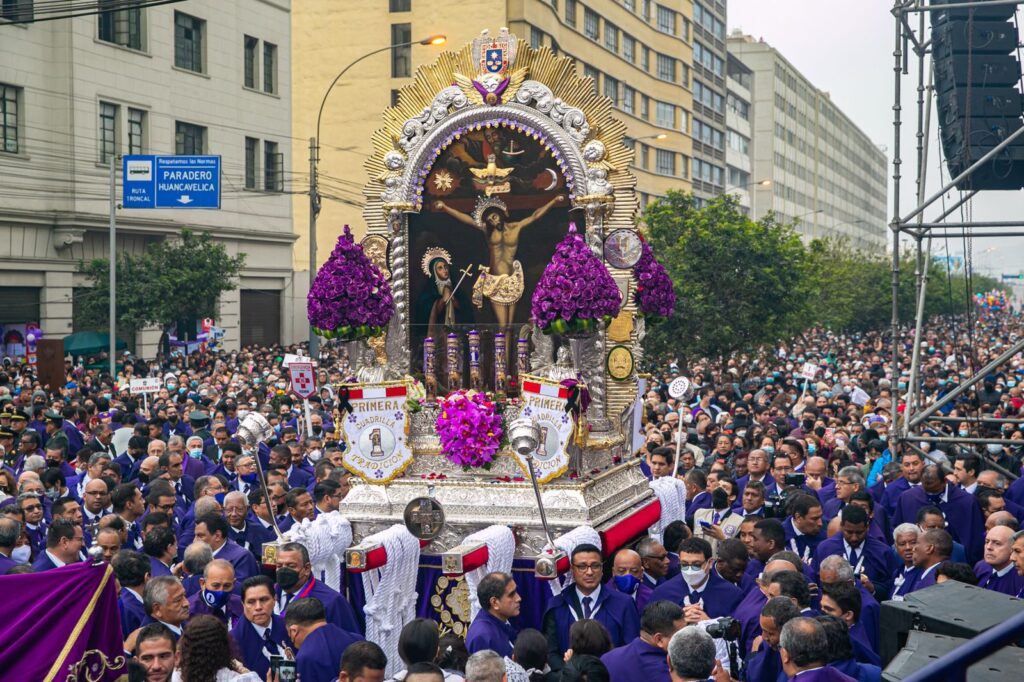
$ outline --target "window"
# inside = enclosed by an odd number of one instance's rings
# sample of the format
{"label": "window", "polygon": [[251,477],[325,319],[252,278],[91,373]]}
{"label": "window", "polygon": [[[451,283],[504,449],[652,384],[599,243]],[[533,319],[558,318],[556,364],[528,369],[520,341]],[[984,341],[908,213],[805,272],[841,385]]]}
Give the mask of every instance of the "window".
{"label": "window", "polygon": [[613,52],[618,53],[619,45],[619,39],[620,33],[618,28],[614,25],[606,22],[605,29],[605,47]]}
{"label": "window", "polygon": [[662,127],[671,128],[675,128],[675,108],[672,104],[658,101],[656,104],[656,124]]}
{"label": "window", "polygon": [[392,47],[391,66],[391,77],[409,77],[411,73],[411,45],[406,44],[411,42],[411,23],[391,24],[391,43]]}
{"label": "window", "polygon": [[629,114],[635,114],[635,98],[636,94],[635,89],[627,85],[624,85],[621,103],[621,107],[623,111]]}
{"label": "window", "polygon": [[725,67],[724,60],[708,48],[698,41],[694,41],[694,62],[700,64],[713,73],[718,76],[723,76]]}
{"label": "window", "polygon": [[530,27],[530,46],[536,49],[543,45],[543,33],[535,27]]}
{"label": "window", "polygon": [[694,2],[694,20],[717,39],[721,40],[725,40],[725,24],[720,20],[711,12],[702,6],[700,2]]}
{"label": "window", "polygon": [[128,154],[143,154],[145,147],[145,132],[146,112],[140,109],[128,108]]}
{"label": "window", "polygon": [[175,140],[175,154],[180,155],[200,155],[205,153],[206,147],[206,128],[202,126],[176,121],[175,126],[176,139]]}
{"label": "window", "polygon": [[649,22],[652,17],[652,0],[644,0],[643,5],[643,16],[645,20]]}
{"label": "window", "polygon": [[660,31],[674,35],[676,32],[676,12],[659,4],[657,7],[657,27]]}
{"label": "window", "polygon": [[636,40],[628,34],[623,34],[623,56],[625,60],[631,63],[635,63],[636,59]]}
{"label": "window", "polygon": [[744,120],[749,120],[749,104],[745,101],[731,94],[727,95],[727,105],[730,112],[734,113]]}
{"label": "window", "polygon": [[259,140],[254,138],[245,137],[245,188],[250,190],[258,188],[256,184],[258,156]]}
{"label": "window", "polygon": [[622,5],[628,10],[632,12],[636,12],[636,0],[623,0]]}
{"label": "window", "polygon": [[649,146],[641,143],[640,148],[640,167],[647,171],[649,165]]}
{"label": "window", "polygon": [[106,164],[116,157],[117,151],[117,131],[118,105],[100,101],[99,113],[100,139],[100,163]]}
{"label": "window", "polygon": [[663,175],[670,175],[674,176],[676,173],[676,156],[675,152],[668,150],[658,149],[656,155],[656,173]]}
{"label": "window", "polygon": [[692,24],[688,17],[683,17],[683,30],[682,37],[685,42],[690,42],[691,38],[691,30]]}
{"label": "window", "polygon": [[689,88],[691,84],[691,66],[686,63],[682,63],[682,85],[687,88]]}
{"label": "window", "polygon": [[641,95],[641,117],[645,120],[649,120],[649,103],[650,101],[647,95]]}
{"label": "window", "polygon": [[684,156],[686,155],[681,155],[680,172],[680,177],[685,178],[690,178],[690,157]]}
{"label": "window", "polygon": [[257,88],[257,61],[258,39],[250,36],[244,36],[244,86],[253,89]]}
{"label": "window", "polygon": [[727,137],[729,148],[743,154],[749,154],[750,139],[732,130],[727,130]]}
{"label": "window", "polygon": [[406,12],[411,11],[411,0],[389,0],[389,12]]}
{"label": "window", "polygon": [[611,100],[613,106],[619,106],[619,99],[618,94],[619,84],[618,80],[606,75],[604,79],[604,86],[603,91],[605,96]]}
{"label": "window", "polygon": [[587,77],[592,78],[595,91],[597,91],[599,84],[599,76],[600,72],[595,68],[588,64],[584,64],[584,76]]}
{"label": "window", "polygon": [[278,153],[278,143],[274,142],[264,141],[264,190],[268,192],[279,192],[283,191],[283,153]]}
{"label": "window", "polygon": [[567,24],[572,27],[575,27],[577,21],[576,14],[576,7],[577,3],[576,0],[566,0],[565,5],[565,19]]}
{"label": "window", "polygon": [[277,92],[277,45],[264,41],[263,50],[263,75],[264,79],[263,86],[263,91],[272,94]]}
{"label": "window", "polygon": [[646,72],[650,72],[650,50],[646,46],[642,48],[641,59],[641,68]]}
{"label": "window", "polygon": [[657,58],[657,78],[664,80],[674,82],[676,78],[676,60],[672,57],[658,53]]}
{"label": "window", "polygon": [[0,151],[11,153],[19,153],[18,117],[19,111],[19,97],[20,89],[0,83]]}
{"label": "window", "polygon": [[175,11],[175,67],[200,73],[204,72],[204,63],[203,56],[204,48],[203,41],[205,29],[205,21],[181,12]]}
{"label": "window", "polygon": [[752,183],[750,183],[750,173],[729,165],[728,170],[728,184],[733,187],[740,188],[745,188]]}
{"label": "window", "polygon": [[591,39],[596,40],[599,38],[599,17],[597,13],[589,9],[585,9],[584,14],[584,34]]}
{"label": "window", "polygon": [[[26,22],[32,20],[34,16],[33,0],[3,0],[0,3],[0,18],[4,19],[11,22]],[[35,319],[33,318],[24,318],[27,319]]]}
{"label": "window", "polygon": [[[142,19],[142,9],[137,7],[126,7],[126,8],[101,11],[98,17],[99,40],[138,50],[143,50]],[[100,9],[126,4],[110,0],[104,0],[99,3]],[[21,0],[14,0],[15,4]]]}

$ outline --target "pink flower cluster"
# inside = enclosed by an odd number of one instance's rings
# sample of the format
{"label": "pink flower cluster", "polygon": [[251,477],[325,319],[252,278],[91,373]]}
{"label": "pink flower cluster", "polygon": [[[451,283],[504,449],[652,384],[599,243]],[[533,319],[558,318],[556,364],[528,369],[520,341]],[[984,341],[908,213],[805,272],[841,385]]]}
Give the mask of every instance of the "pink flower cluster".
{"label": "pink flower cluster", "polygon": [[495,452],[499,449],[503,433],[501,416],[497,413],[495,403],[489,400],[483,393],[462,390],[449,394],[439,402],[440,411],[436,421],[436,429],[441,441],[442,450],[451,462],[460,465],[465,469],[474,468],[489,469]]}
{"label": "pink flower cluster", "polygon": [[610,318],[618,313],[621,297],[618,287],[605,266],[592,252],[583,239],[576,231],[575,223],[570,225],[567,235],[558,245],[551,262],[546,267],[535,289],[532,299],[532,315],[541,330],[563,333],[585,321],[592,322],[584,326],[596,328],[596,321],[603,318]]}
{"label": "pink flower cluster", "polygon": [[318,271],[307,299],[307,313],[310,324],[317,333],[329,338],[349,340],[379,335],[392,316],[393,302],[390,286],[380,271],[365,254],[361,246],[355,243],[347,224],[331,255]]}
{"label": "pink flower cluster", "polygon": [[637,282],[635,301],[640,312],[647,317],[667,318],[673,314],[676,298],[672,282],[665,268],[656,260],[648,242],[643,239],[642,244],[642,255],[632,270]]}

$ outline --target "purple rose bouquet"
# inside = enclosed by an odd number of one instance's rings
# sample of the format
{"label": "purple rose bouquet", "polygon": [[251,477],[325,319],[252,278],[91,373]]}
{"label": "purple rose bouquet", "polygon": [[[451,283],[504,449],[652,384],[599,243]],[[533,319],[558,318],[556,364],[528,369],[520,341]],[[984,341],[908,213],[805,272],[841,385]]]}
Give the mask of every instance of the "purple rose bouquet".
{"label": "purple rose bouquet", "polygon": [[592,252],[572,223],[566,236],[558,245],[551,262],[546,267],[537,285],[532,298],[532,316],[543,333],[586,333],[596,330],[598,321],[603,320],[607,323],[618,313],[621,297],[618,287],[605,266]]}
{"label": "purple rose bouquet", "polygon": [[653,322],[659,321],[672,315],[676,300],[675,292],[670,278],[666,270],[655,258],[652,250],[646,240],[642,240],[642,255],[633,268],[633,273],[637,283],[637,287],[634,300],[642,316]]}
{"label": "purple rose bouquet", "polygon": [[473,468],[489,469],[495,453],[500,446],[503,433],[501,416],[497,411],[496,406],[484,393],[459,390],[448,395],[439,402],[440,411],[436,421],[436,429],[441,441],[442,450],[450,461],[461,466],[466,470]]}
{"label": "purple rose bouquet", "polygon": [[393,300],[389,285],[378,268],[366,257],[361,246],[355,243],[347,224],[330,256],[317,273],[307,299],[308,320],[316,333],[329,339],[334,338],[349,341],[380,335],[392,316]]}

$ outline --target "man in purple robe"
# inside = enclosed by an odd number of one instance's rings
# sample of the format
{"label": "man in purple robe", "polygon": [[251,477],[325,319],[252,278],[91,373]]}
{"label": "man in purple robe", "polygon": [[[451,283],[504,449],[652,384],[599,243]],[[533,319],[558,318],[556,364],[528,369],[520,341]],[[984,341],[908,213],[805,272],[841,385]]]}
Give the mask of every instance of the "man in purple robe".
{"label": "man in purple robe", "polygon": [[925,588],[935,584],[936,570],[939,565],[949,560],[952,549],[952,538],[946,531],[939,529],[932,529],[921,533],[913,550],[913,559],[915,567],[918,571],[914,578],[914,584],[902,593],[905,594]]}
{"label": "man in purple robe", "polygon": [[[920,486],[924,468],[924,461],[919,453],[912,451],[907,451],[901,456],[900,463],[902,477],[887,485],[882,496],[882,503],[891,517],[897,513],[899,501],[903,493],[909,490]],[[894,521],[895,525],[899,525],[900,521]]]}
{"label": "man in purple robe", "polygon": [[227,538],[229,533],[227,520],[218,513],[209,513],[197,518],[195,529],[195,539],[205,542],[210,546],[216,559],[223,559],[231,563],[234,568],[236,579],[242,581],[253,575],[258,575],[260,571],[253,554]]}
{"label": "man in purple robe", "polygon": [[640,555],[634,550],[627,548],[621,548],[616,554],[613,560],[612,573],[612,579],[605,583],[606,588],[620,592],[631,597],[636,605],[638,614],[642,613],[650,598],[653,588],[642,580],[644,571]]}
{"label": "man in purple robe", "polygon": [[974,496],[947,482],[936,465],[928,465],[921,478],[921,486],[905,492],[900,498],[896,514],[892,520],[896,524],[915,521],[919,509],[932,504],[941,510],[945,518],[948,531],[953,535],[953,539],[963,543],[969,562],[981,560],[984,538],[984,520],[979,506]]}
{"label": "man in purple robe", "polygon": [[868,535],[869,519],[866,511],[858,505],[850,504],[843,508],[840,514],[840,532],[819,545],[815,558],[815,567],[818,572],[822,561],[828,556],[839,555],[844,557],[849,561],[858,582],[861,574],[867,575],[879,597],[885,599],[891,590],[891,580],[897,569],[896,558],[889,546]]}
{"label": "man in purple robe", "polygon": [[121,588],[119,599],[121,606],[121,624],[123,637],[127,638],[129,634],[141,626],[146,616],[144,601],[144,593],[145,585],[149,578],[151,569],[148,557],[140,553],[129,550],[122,550],[115,555],[111,564]]}
{"label": "man in purple robe", "polygon": [[702,628],[695,626],[687,626],[677,632],[668,643],[668,661],[672,682],[703,682],[714,679],[710,676],[719,668],[716,662],[717,649],[715,641]]}
{"label": "man in purple robe", "polygon": [[588,544],[582,544],[574,548],[570,561],[573,584],[549,601],[543,620],[543,632],[548,640],[549,662],[553,670],[560,670],[564,665],[563,653],[569,648],[569,630],[573,622],[586,618],[598,620],[609,632],[613,646],[622,646],[636,638],[639,633],[639,619],[634,603],[627,595],[611,590],[602,588],[602,554],[598,547]]}
{"label": "man in purple robe", "polygon": [[702,620],[730,615],[743,597],[743,592],[735,585],[722,578],[712,567],[712,549],[710,543],[700,538],[689,538],[680,542],[679,553],[681,574],[656,587],[649,598],[651,603],[660,600],[668,600],[683,607],[686,612],[687,624],[694,624]]}
{"label": "man in purple robe", "polygon": [[350,644],[364,640],[361,635],[344,630],[328,622],[325,607],[316,597],[304,597],[296,600],[289,604],[285,613],[285,624],[288,635],[298,649],[295,659],[298,676],[304,682],[331,682],[338,678],[343,653]]}
{"label": "man in purple robe", "polygon": [[747,460],[747,474],[737,479],[738,497],[742,499],[743,492],[750,481],[755,481],[760,482],[766,487],[772,486],[775,482],[768,470],[768,454],[762,449],[758,448],[750,451]]}
{"label": "man in purple robe", "polygon": [[516,583],[510,574],[499,572],[492,572],[484,577],[478,585],[476,596],[481,607],[469,628],[466,639],[466,647],[470,654],[483,650],[490,649],[503,656],[512,657],[515,630],[508,620],[519,615],[522,598],[518,593]]}
{"label": "man in purple robe", "polygon": [[829,587],[822,592],[821,603],[822,613],[840,618],[847,625],[856,660],[860,663],[866,663],[872,665],[880,665],[880,658],[878,654],[867,640],[866,632],[859,622],[859,615],[862,609],[861,593],[855,586],[849,583],[839,583]]}
{"label": "man in purple robe", "polygon": [[234,569],[231,563],[222,559],[214,559],[207,564],[199,581],[200,589],[189,598],[189,606],[190,616],[205,614],[215,616],[231,630],[238,621],[242,619],[244,610],[241,599],[234,591],[236,582]]}
{"label": "man in purple robe", "polygon": [[[161,623],[169,628],[177,642],[180,637],[185,624],[189,616],[189,603],[183,587],[174,576],[160,576],[151,578],[147,583],[144,592],[144,602],[147,614],[142,626],[157,622]],[[131,636],[125,642],[131,642]]]}
{"label": "man in purple robe", "polygon": [[151,577],[166,575],[171,575],[171,568],[177,555],[177,540],[172,529],[161,526],[157,526],[150,529],[143,537],[143,550],[151,559]]}
{"label": "man in purple robe", "polygon": [[836,669],[826,666],[829,656],[829,644],[823,626],[812,618],[797,617],[783,625],[780,636],[780,655],[784,671],[790,682],[857,682],[853,679]]}
{"label": "man in purple robe", "polygon": [[[779,570],[792,570],[799,571],[802,567],[786,561],[770,561],[771,557],[785,548],[785,535],[781,522],[776,519],[760,519],[754,526],[751,546],[754,555],[748,565],[747,573],[755,578],[762,573],[766,575]],[[759,620],[761,611],[767,599],[760,586],[756,584],[746,594],[735,608],[732,615],[741,622],[741,654],[745,656],[750,650],[754,638],[761,634]]]}
{"label": "man in purple robe", "polygon": [[974,566],[974,571],[978,581],[977,586],[1015,597],[1024,589],[1024,577],[1020,576],[1011,560],[1012,547],[1014,532],[1009,527],[996,525],[987,532],[984,547],[984,558]]}
{"label": "man in purple robe", "polygon": [[784,520],[783,525],[786,535],[786,547],[798,555],[805,565],[810,564],[818,547],[827,537],[823,522],[823,508],[819,499],[810,495],[797,493],[788,501],[788,508],[792,515]]}
{"label": "man in purple robe", "polygon": [[878,648],[880,620],[880,607],[879,603],[864,585],[861,579],[855,578],[853,569],[846,558],[840,555],[833,555],[822,560],[820,567],[819,580],[820,586],[824,590],[839,584],[844,583],[856,586],[861,594],[861,603],[859,615],[857,619],[858,626],[862,629],[868,643],[874,650]]}
{"label": "man in purple robe", "polygon": [[351,633],[358,634],[362,632],[351,606],[344,596],[313,577],[308,552],[302,544],[293,542],[280,545],[277,555],[277,570],[276,574],[278,587],[276,594],[277,605],[275,609],[275,613],[284,613],[288,605],[294,600],[309,597],[316,598],[323,604],[328,622]]}
{"label": "man in purple robe", "polygon": [[753,650],[748,657],[745,678],[748,682],[776,682],[782,672],[782,664],[778,649],[781,629],[789,621],[800,616],[800,609],[789,597],[773,597],[766,602],[759,617],[762,634],[755,639],[752,646]]}
{"label": "man in purple robe", "polygon": [[647,682],[671,682],[666,653],[669,642],[674,634],[685,626],[683,609],[677,605],[665,600],[651,602],[645,609],[640,621],[640,635],[628,644],[614,649],[600,658],[608,670],[610,682],[631,682],[635,680],[643,680]]}
{"label": "man in purple robe", "polygon": [[83,545],[83,534],[82,527],[72,521],[57,518],[51,525],[47,531],[46,549],[36,559],[32,566],[35,572],[47,571],[80,561],[80,555]]}
{"label": "man in purple robe", "polygon": [[284,656],[286,648],[293,648],[293,644],[287,634],[284,617],[274,614],[274,583],[269,577],[260,575],[249,578],[243,582],[241,590],[242,602],[244,611],[243,617],[236,622],[231,632],[232,637],[237,644],[245,667],[259,675],[261,679],[266,679],[271,655]]}

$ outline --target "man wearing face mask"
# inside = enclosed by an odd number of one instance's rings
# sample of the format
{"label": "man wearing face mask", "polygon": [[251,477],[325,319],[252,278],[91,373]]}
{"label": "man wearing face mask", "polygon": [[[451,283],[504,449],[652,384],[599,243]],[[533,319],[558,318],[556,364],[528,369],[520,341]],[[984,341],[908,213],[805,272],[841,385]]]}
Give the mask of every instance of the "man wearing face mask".
{"label": "man wearing face mask", "polygon": [[672,636],[686,625],[682,609],[674,603],[662,600],[650,603],[644,610],[640,622],[640,632],[637,638],[625,645],[612,650],[600,658],[608,671],[610,680],[614,682],[642,679],[651,682],[663,682],[671,679],[669,672],[666,653]]}
{"label": "man wearing face mask", "polygon": [[[143,436],[133,436],[129,439],[126,451],[122,454],[116,457],[113,461],[120,466],[122,473],[122,477],[126,480],[131,480],[136,477],[139,465],[142,458],[146,456],[148,445],[148,439]],[[112,437],[113,433],[107,426],[106,429],[98,438],[99,439],[108,434]]]}
{"label": "man wearing face mask", "polygon": [[27,544],[18,545],[22,535],[22,524],[16,520],[0,515],[0,575],[6,574],[8,570],[16,566],[29,563],[31,559],[31,546]]}
{"label": "man wearing face mask", "polygon": [[729,538],[737,537],[739,527],[742,522],[743,516],[732,511],[728,493],[723,485],[711,490],[712,508],[698,510],[694,515],[694,536],[704,539],[711,544],[713,553],[717,555],[717,547],[719,542]]}
{"label": "man wearing face mask", "polygon": [[249,455],[243,455],[236,458],[235,470],[237,475],[235,479],[229,483],[229,488],[239,491],[246,495],[259,488],[259,476],[254,457]]}
{"label": "man wearing face mask", "polygon": [[[307,550],[302,544],[291,542],[280,545],[277,555],[277,568],[276,613],[284,613],[293,601],[309,597],[319,600],[323,604],[328,622],[350,633],[357,634],[362,632],[350,603],[340,594],[314,578]],[[296,640],[296,645],[302,645]]]}
{"label": "man wearing face mask", "polygon": [[188,599],[190,617],[206,614],[215,616],[230,630],[243,618],[244,610],[241,598],[234,591],[236,578],[234,569],[229,561],[221,559],[215,559],[206,565],[199,583],[201,589]]}
{"label": "man wearing face mask", "polygon": [[[163,426],[164,439],[167,440],[174,436],[179,436],[183,438],[187,438],[193,435],[192,429],[181,421],[178,414],[177,408],[172,405],[167,406],[165,420]],[[175,390],[169,384],[168,388],[172,393]]]}
{"label": "man wearing face mask", "polygon": [[637,607],[638,614],[642,613],[644,608],[648,604],[653,588],[642,580],[644,572],[640,555],[636,551],[626,548],[618,550],[613,560],[612,573],[612,578],[604,586],[630,596],[634,601]]}
{"label": "man wearing face mask", "polygon": [[735,585],[725,580],[712,567],[712,549],[708,542],[699,538],[689,538],[682,541],[679,547],[680,575],[655,588],[651,595],[651,602],[664,599],[684,607],[686,624],[694,624],[707,619],[731,615],[734,609],[743,597],[743,592]]}

